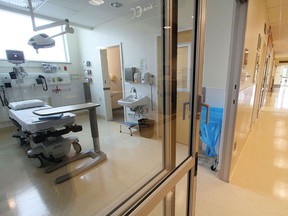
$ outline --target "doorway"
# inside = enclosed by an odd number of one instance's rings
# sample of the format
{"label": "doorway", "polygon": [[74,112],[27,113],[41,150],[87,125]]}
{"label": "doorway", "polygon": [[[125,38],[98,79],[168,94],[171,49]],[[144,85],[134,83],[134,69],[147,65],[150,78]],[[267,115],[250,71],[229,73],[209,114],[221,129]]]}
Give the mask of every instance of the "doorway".
{"label": "doorway", "polygon": [[103,87],[105,103],[106,120],[112,120],[120,123],[124,122],[124,111],[123,106],[119,105],[117,101],[123,98],[123,91],[124,83],[123,85],[122,63],[121,48],[121,44],[117,45],[110,46],[100,50],[101,65],[102,67],[103,83],[104,89]]}
{"label": "doorway", "polygon": [[107,52],[108,72],[110,80],[110,86],[111,104],[113,120],[120,123],[124,122],[124,110],[123,106],[119,105],[117,101],[123,97],[122,73],[121,66],[120,49],[120,45],[115,45],[117,46],[113,46],[106,48]]}

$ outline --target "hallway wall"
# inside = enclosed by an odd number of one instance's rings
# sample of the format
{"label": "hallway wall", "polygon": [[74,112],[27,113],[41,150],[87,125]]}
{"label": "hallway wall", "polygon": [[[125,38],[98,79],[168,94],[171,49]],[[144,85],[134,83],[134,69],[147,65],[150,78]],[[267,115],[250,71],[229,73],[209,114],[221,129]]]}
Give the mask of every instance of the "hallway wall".
{"label": "hallway wall", "polygon": [[[263,74],[264,70],[268,40],[268,36],[264,34],[264,25],[269,26],[268,16],[267,15],[266,2],[262,0],[256,0],[252,1],[249,1],[248,6],[247,22],[246,26],[245,41],[244,49],[248,50],[247,66],[243,67],[241,76],[240,89],[238,99],[238,104],[234,138],[233,145],[233,153],[231,167],[232,173],[238,160],[242,150],[249,135],[251,130],[251,126],[253,117],[253,105],[256,110],[260,94],[260,87]],[[255,75],[256,59],[257,54],[259,58],[259,66],[258,73]],[[256,79],[254,81],[254,75]],[[272,60],[271,63],[272,66]]]}
{"label": "hallway wall", "polygon": [[219,0],[207,0],[207,4],[205,34],[204,56],[203,75],[203,87],[219,89],[225,89],[227,80],[229,57],[230,51],[230,47],[232,31],[231,32],[232,25],[233,5],[233,1]]}

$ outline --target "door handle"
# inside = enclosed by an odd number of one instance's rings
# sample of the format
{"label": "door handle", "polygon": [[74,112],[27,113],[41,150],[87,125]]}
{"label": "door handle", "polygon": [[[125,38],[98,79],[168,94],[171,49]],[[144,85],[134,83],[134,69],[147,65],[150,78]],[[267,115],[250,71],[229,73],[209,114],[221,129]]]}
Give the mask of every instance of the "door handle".
{"label": "door handle", "polygon": [[186,107],[188,104],[188,108],[190,111],[190,102],[184,102],[183,105],[183,115],[182,119],[185,120],[186,116]]}
{"label": "door handle", "polygon": [[198,118],[202,117],[201,116],[202,107],[206,107],[206,125],[208,125],[209,121],[209,116],[210,112],[209,108],[210,108],[209,104],[204,103],[203,100],[203,95],[198,95],[198,116],[199,116]]}

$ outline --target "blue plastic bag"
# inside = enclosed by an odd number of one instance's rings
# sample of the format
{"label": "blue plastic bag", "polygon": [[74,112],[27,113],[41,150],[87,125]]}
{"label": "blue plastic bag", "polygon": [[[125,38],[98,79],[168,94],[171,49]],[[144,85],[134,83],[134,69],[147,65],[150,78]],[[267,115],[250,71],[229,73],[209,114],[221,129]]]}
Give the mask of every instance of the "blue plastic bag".
{"label": "blue plastic bag", "polygon": [[223,108],[211,107],[210,106],[209,112],[210,110],[209,117],[209,122],[207,126],[206,123],[206,108],[204,107],[201,113],[200,130],[200,138],[207,146],[205,152],[206,156],[212,157],[216,155],[216,152],[215,147],[218,142],[220,138],[222,124]]}

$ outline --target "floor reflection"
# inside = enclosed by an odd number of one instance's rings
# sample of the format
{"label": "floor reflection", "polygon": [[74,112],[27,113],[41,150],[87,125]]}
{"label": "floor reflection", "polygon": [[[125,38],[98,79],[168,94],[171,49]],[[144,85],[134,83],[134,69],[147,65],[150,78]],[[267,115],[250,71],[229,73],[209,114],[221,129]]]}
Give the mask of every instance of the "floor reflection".
{"label": "floor reflection", "polygon": [[275,89],[272,93],[268,94],[265,105],[261,109],[260,116],[256,123],[252,127],[252,129],[244,148],[240,159],[231,180],[232,183],[258,193],[262,194],[281,200],[288,200],[288,180],[287,176],[288,162],[288,132],[286,127],[288,120],[288,86],[284,86],[279,89]]}

